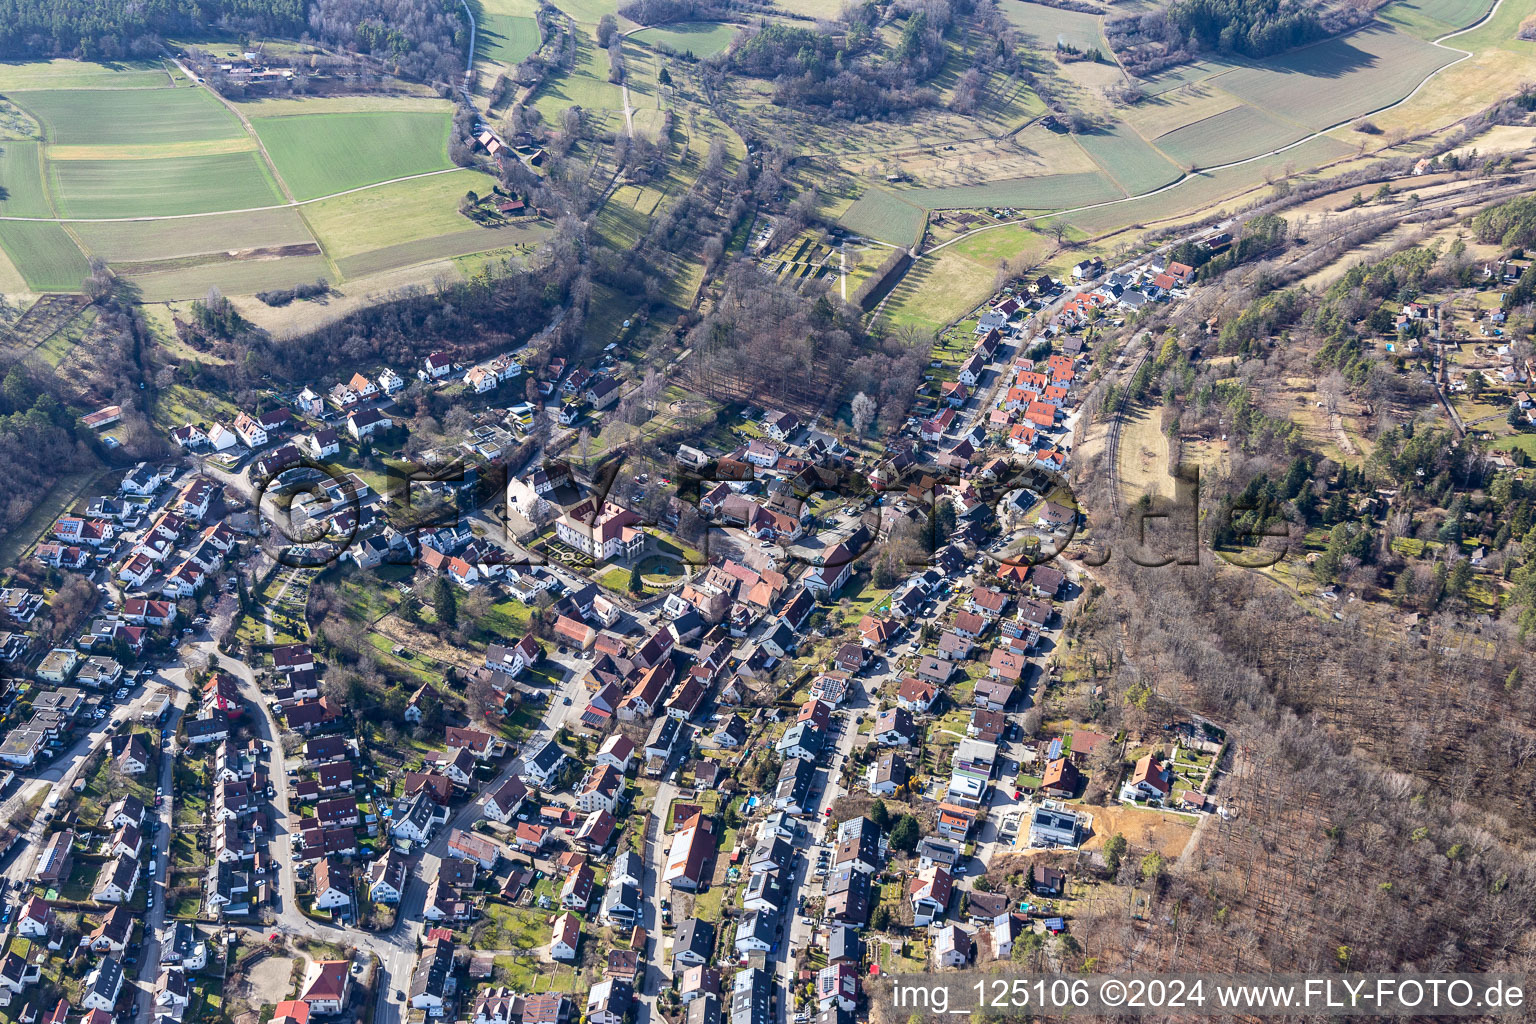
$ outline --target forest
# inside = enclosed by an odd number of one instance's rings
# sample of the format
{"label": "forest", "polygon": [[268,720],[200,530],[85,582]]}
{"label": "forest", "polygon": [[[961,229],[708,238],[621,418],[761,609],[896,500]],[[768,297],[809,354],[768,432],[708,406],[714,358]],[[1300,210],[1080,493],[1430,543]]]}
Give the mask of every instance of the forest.
{"label": "forest", "polygon": [[930,5],[907,15],[896,44],[884,52],[875,31],[880,21],[879,10],[870,4],[845,8],[842,35],[772,23],[742,38],[729,54],[717,59],[723,67],[747,76],[774,80],[774,103],[794,108],[816,107],[845,118],[883,118],[904,111],[937,104],[938,91],[924,86],[943,68],[948,52],[945,37],[955,16],[969,13],[971,4],[958,2]]}
{"label": "forest", "polygon": [[322,44],[387,60],[396,72],[408,78],[449,80],[462,70],[462,52],[467,43],[467,26],[458,0],[110,0],[0,0],[0,57],[15,59],[44,56],[62,56],[96,60],[154,57],[163,51],[165,36],[197,36],[215,32],[296,37],[304,36]]}
{"label": "forest", "polygon": [[1372,14],[1361,5],[1322,3],[1303,4],[1293,0],[1178,0],[1170,5],[1107,20],[1105,28],[1110,44],[1129,73],[1146,76],[1168,66],[1190,60],[1201,53],[1217,53],[1253,58],[1269,57],[1363,24]]}
{"label": "forest", "polygon": [[312,0],[307,20],[310,35],[323,44],[364,53],[391,64],[397,74],[417,80],[454,81],[463,70],[463,53],[468,44],[468,24],[459,0]]}
{"label": "forest", "polygon": [[690,374],[705,393],[726,400],[752,395],[790,407],[816,408],[820,404],[850,401],[861,393],[877,400],[882,431],[900,424],[927,362],[928,340],[914,335],[877,339],[864,334],[855,307],[841,306],[826,297],[811,299],[768,277],[750,263],[739,263],[728,268],[722,299],[693,328],[686,341],[693,352]]}
{"label": "forest", "polygon": [[763,10],[772,5],[746,0],[633,0],[619,8],[619,13],[628,19],[644,25],[657,25],[688,21],[719,20]]}
{"label": "forest", "polygon": [[306,0],[67,0],[0,0],[0,57],[71,56],[86,59],[114,59],[155,56],[163,48],[163,36],[223,29],[268,34],[294,35],[304,27]]}

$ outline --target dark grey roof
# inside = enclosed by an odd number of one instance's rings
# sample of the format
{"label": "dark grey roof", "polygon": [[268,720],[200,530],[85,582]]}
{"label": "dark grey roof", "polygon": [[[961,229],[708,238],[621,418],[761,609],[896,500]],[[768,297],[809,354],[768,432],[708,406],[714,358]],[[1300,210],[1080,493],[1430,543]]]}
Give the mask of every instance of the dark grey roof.
{"label": "dark grey roof", "polygon": [[692,1000],[688,1006],[686,1016],[686,1024],[720,1024],[721,1014],[719,998],[712,994],[706,994]]}
{"label": "dark grey roof", "polygon": [[93,982],[90,993],[98,994],[109,1000],[115,999],[122,980],[122,969],[120,964],[114,957],[105,957],[98,964],[93,974]]}
{"label": "dark grey roof", "polygon": [[675,934],[673,942],[673,956],[690,951],[708,960],[713,953],[715,941],[715,928],[712,923],[698,918],[690,918],[682,923]]}
{"label": "dark grey roof", "polygon": [[827,944],[827,957],[828,961],[847,960],[857,962],[862,961],[862,941],[854,928],[844,925],[833,925],[829,930]]}
{"label": "dark grey roof", "polygon": [[[773,982],[767,972],[758,968],[750,968],[736,973],[731,1000],[730,1024],[772,1024],[770,1004]],[[745,926],[747,920],[758,915],[750,915],[742,921]]]}
{"label": "dark grey roof", "polygon": [[530,766],[537,768],[542,774],[549,774],[565,754],[556,742],[550,740],[526,763]]}
{"label": "dark grey roof", "polygon": [[441,998],[447,994],[447,983],[453,972],[453,957],[451,944],[434,942],[423,951],[413,972],[410,990],[411,997],[429,995]]}

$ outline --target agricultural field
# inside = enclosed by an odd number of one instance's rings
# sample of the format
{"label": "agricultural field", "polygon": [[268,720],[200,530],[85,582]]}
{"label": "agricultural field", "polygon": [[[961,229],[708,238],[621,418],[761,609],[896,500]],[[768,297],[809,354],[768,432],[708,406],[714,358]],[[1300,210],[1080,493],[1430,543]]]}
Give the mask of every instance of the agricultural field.
{"label": "agricultural field", "polygon": [[924,209],[965,209],[998,206],[1035,210],[1066,209],[1122,198],[1123,193],[1103,173],[1081,173],[1053,174],[1034,177],[994,181],[985,184],[901,190],[899,197]]}
{"label": "agricultural field", "polygon": [[108,65],[60,58],[55,60],[0,64],[0,91],[50,89],[163,89],[174,84],[165,66],[157,61],[131,61]]}
{"label": "agricultural field", "polygon": [[1370,25],[1341,37],[1331,39],[1246,67],[1233,69],[1210,80],[1213,85],[1276,116],[1315,130],[1346,121],[1394,103],[1411,93],[1429,73],[1451,62],[1457,54],[1386,26]]}
{"label": "agricultural field", "polygon": [[1312,140],[1282,154],[1233,167],[1191,175],[1169,190],[1150,196],[1067,214],[1062,219],[1089,237],[1096,237],[1133,224],[1151,224],[1166,220],[1174,220],[1191,211],[1204,210],[1211,205],[1243,194],[1285,176],[1288,171],[1317,167],[1349,155],[1354,149],[1330,138],[1324,137]]}
{"label": "agricultural field", "polygon": [[488,175],[465,169],[408,182],[398,182],[302,206],[303,218],[344,277],[356,277],[399,266],[522,244],[533,244],[544,235],[544,229],[531,219],[525,224],[515,221],[499,228],[483,228],[456,212],[459,199],[470,190],[486,196],[495,184]]}
{"label": "agricultural field", "polygon": [[1152,139],[1200,121],[1239,105],[1234,98],[1203,82],[1179,85],[1160,95],[1150,95],[1134,105],[1121,108],[1118,115],[1143,138]]}
{"label": "agricultural field", "polygon": [[0,145],[0,183],[5,191],[0,196],[0,215],[28,217],[51,216],[41,161],[41,143],[27,141],[7,141]]}
{"label": "agricultural field", "polygon": [[210,216],[196,220],[196,230],[190,230],[186,222],[179,220],[81,223],[72,225],[73,231],[90,251],[109,263],[164,260],[210,252],[225,252],[303,244],[315,241],[295,208],[280,208],[252,213],[235,213]]}
{"label": "agricultural field", "polygon": [[701,58],[713,56],[726,50],[740,27],[730,23],[689,22],[670,26],[647,28],[633,34],[628,38],[640,44],[662,48],[681,54],[692,54]]}
{"label": "agricultural field", "polygon": [[446,151],[452,116],[446,104],[441,112],[375,111],[252,118],[252,122],[280,177],[297,200],[307,200],[393,179],[452,167]]}
{"label": "agricultural field", "polygon": [[1128,194],[1137,195],[1165,185],[1178,178],[1182,171],[1155,149],[1127,125],[1117,124],[1110,129],[1082,134],[1076,138],[1078,142],[1103,170]]}
{"label": "agricultural field", "polygon": [[924,224],[925,211],[920,207],[881,188],[870,188],[852,204],[839,219],[839,223],[848,230],[867,237],[902,245],[913,245],[917,240]]}
{"label": "agricultural field", "polygon": [[1182,168],[1214,167],[1242,160],[1274,149],[1293,141],[1303,133],[1298,128],[1280,121],[1253,106],[1240,105],[1158,137],[1154,144]]}
{"label": "agricultural field", "polygon": [[322,256],[272,257],[258,259],[196,263],[162,269],[145,270],[133,264],[117,265],[112,269],[121,277],[132,282],[139,292],[139,297],[146,302],[167,301],[203,295],[213,285],[230,294],[248,294],[333,276],[328,261]]}
{"label": "agricultural field", "polygon": [[105,147],[120,145],[160,145],[244,137],[244,130],[236,117],[206,88],[119,89],[115,88],[57,89],[8,93],[11,99],[39,120],[46,140],[51,144]]}
{"label": "agricultural field", "polygon": [[1059,44],[1074,47],[1082,52],[1097,49],[1108,55],[1109,49],[1103,34],[1101,15],[1072,11],[1030,2],[1006,3],[1002,8],[1009,20],[1024,34],[1032,38],[1040,47],[1052,52]]}
{"label": "agricultural field", "polygon": [[1144,94],[1150,97],[1160,97],[1182,88],[1202,82],[1234,66],[1218,58],[1206,58],[1189,63],[1173,66],[1146,78],[1138,80],[1138,84]]}
{"label": "agricultural field", "polygon": [[[30,125],[39,137],[0,141],[0,217],[61,217],[73,223],[0,222],[0,288],[7,292],[76,290],[88,270],[86,256],[97,256],[135,285],[144,302],[194,297],[214,284],[232,295],[323,278],[333,281],[495,249],[525,255],[542,232],[522,224],[488,231],[457,213],[459,199],[472,188],[489,195],[493,182],[487,175],[453,169],[447,155],[452,103],[408,88],[383,96],[269,99],[240,103],[256,134],[206,88],[182,87],[156,63],[116,70],[99,65],[58,61],[0,67],[4,132],[24,136]],[[368,195],[374,184],[417,176]],[[361,189],[337,200],[324,197]]]}
{"label": "agricultural field", "polygon": [[[616,16],[620,4],[619,0],[560,0],[554,6],[572,17],[578,24],[595,26],[604,14],[612,14]],[[619,26],[621,31],[636,26],[627,19],[619,17]]]}
{"label": "agricultural field", "polygon": [[86,257],[61,225],[53,222],[0,221],[0,244],[9,259],[22,274],[29,288],[35,291],[76,291],[90,271]]}
{"label": "agricultural field", "polygon": [[1487,14],[1494,0],[1396,0],[1377,11],[1378,18],[1420,38],[1432,40],[1470,25]]}
{"label": "agricultural field", "polygon": [[75,160],[49,163],[50,181],[55,190],[60,215],[73,218],[121,218],[141,216],[165,216],[257,208],[283,203],[283,198],[258,153],[245,153],[138,160]]}

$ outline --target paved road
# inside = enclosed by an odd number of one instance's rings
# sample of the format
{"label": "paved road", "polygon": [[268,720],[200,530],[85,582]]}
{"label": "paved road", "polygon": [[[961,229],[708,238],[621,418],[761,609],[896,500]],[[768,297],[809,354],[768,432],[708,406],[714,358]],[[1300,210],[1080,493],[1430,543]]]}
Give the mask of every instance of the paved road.
{"label": "paved road", "polygon": [[[140,859],[145,865],[145,880],[149,890],[150,906],[144,921],[145,927],[138,968],[137,1020],[150,1020],[155,983],[158,978],[162,931],[165,921],[170,838],[174,831],[173,798],[166,798],[159,808],[152,808],[151,812],[160,823],[160,829],[150,841],[148,852]],[[162,735],[173,735],[190,699],[190,692],[184,666],[178,664],[165,672],[166,681],[162,684],[152,679],[149,685],[170,685],[174,694],[172,708],[167,716]],[[171,743],[161,745],[160,785],[170,794],[174,760]],[[146,857],[155,860],[156,870],[152,875],[148,871]]]}

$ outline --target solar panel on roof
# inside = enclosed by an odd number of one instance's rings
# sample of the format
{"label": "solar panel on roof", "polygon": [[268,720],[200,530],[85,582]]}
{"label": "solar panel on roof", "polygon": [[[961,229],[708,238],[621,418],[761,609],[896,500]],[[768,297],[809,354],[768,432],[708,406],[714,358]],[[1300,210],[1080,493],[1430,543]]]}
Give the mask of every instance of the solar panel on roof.
{"label": "solar panel on roof", "polygon": [[1052,740],[1048,748],[1047,757],[1048,761],[1053,761],[1057,759],[1061,756],[1062,748],[1062,739],[1059,737]]}

